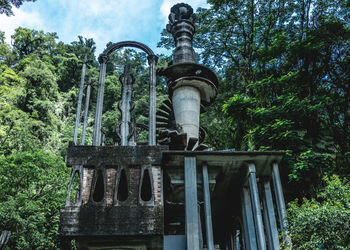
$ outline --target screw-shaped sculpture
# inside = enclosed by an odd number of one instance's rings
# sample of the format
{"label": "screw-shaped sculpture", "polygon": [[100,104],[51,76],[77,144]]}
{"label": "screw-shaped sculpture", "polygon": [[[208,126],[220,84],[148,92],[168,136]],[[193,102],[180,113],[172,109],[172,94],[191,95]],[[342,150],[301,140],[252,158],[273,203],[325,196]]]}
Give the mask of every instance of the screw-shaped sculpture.
{"label": "screw-shaped sculpture", "polygon": [[129,138],[130,134],[129,127],[131,123],[131,110],[133,109],[132,96],[132,86],[135,80],[134,76],[133,76],[131,71],[131,67],[128,63],[124,68],[124,73],[120,76],[120,80],[122,84],[122,99],[119,103],[119,110],[121,111],[122,121],[120,128],[121,132],[121,146],[125,146],[129,145]]}
{"label": "screw-shaped sculpture", "polygon": [[196,18],[191,6],[183,3],[174,5],[169,16],[169,23],[166,30],[173,35],[176,47],[173,52],[173,60],[172,65],[167,68],[161,73],[168,78],[169,95],[172,100],[176,124],[180,131],[187,134],[187,145],[193,145],[189,148],[189,151],[197,143],[199,135],[200,106],[210,104],[215,98],[217,94],[217,87],[218,81],[215,73],[208,68],[202,65],[196,64],[195,60],[194,51],[192,47],[192,39],[196,28],[194,23]]}

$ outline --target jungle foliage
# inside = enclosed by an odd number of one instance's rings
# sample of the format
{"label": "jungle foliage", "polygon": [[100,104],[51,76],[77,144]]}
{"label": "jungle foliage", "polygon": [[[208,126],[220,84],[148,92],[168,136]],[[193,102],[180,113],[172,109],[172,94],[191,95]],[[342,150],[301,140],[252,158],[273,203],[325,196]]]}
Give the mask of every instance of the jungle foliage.
{"label": "jungle foliage", "polygon": [[[321,246],[325,249],[348,249],[350,235],[345,233],[350,211],[349,203],[350,153],[350,2],[346,0],[278,0],[274,1],[232,0],[211,0],[209,9],[198,9],[198,27],[194,42],[200,62],[215,70],[220,82],[216,102],[201,116],[201,122],[207,131],[206,144],[215,149],[255,150],[262,151],[271,150],[284,151],[286,155],[280,167],[285,183],[286,200],[290,202],[288,211],[290,232],[295,249],[313,249]],[[69,44],[60,42],[56,33],[33,30],[18,27],[12,37],[13,45],[5,44],[4,32],[0,32],[0,230],[12,231],[8,249],[57,249],[57,234],[59,210],[64,204],[69,173],[63,161],[68,144],[72,140],[83,58],[87,55],[87,75],[92,77],[92,89],[86,143],[90,145],[94,118],[99,67],[95,55],[96,48],[93,39],[81,37]],[[119,78],[126,63],[131,65],[135,79],[134,88],[134,115],[138,123],[148,124],[148,67],[146,54],[127,49],[114,52],[110,57],[107,68],[103,121],[103,131],[106,136],[106,144],[112,146],[120,116],[118,111],[121,89]],[[157,89],[158,104],[168,96],[164,79],[159,78]],[[174,46],[170,35],[163,31],[159,46],[170,49]],[[165,67],[170,59],[159,55],[158,67]],[[146,141],[147,133],[140,131],[140,139]]]}

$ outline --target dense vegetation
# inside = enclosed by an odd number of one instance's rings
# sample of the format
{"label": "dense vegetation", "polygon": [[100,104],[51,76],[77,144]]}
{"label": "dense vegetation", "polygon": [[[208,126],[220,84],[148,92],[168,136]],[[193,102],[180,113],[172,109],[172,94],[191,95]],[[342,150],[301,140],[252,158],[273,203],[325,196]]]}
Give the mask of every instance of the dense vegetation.
{"label": "dense vegetation", "polygon": [[[211,8],[197,10],[199,23],[194,43],[199,47],[198,57],[202,62],[216,71],[220,79],[219,94],[215,102],[202,117],[201,122],[207,129],[206,143],[215,149],[256,150],[277,150],[286,152],[281,168],[285,181],[286,198],[289,203],[288,215],[291,235],[295,249],[350,249],[350,185],[347,181],[350,177],[350,21],[350,2],[346,0],[293,0],[262,1],[210,0]],[[57,249],[57,234],[59,207],[63,207],[69,174],[63,159],[68,143],[72,139],[83,56],[88,55],[87,74],[92,76],[93,88],[88,123],[87,145],[91,140],[98,76],[98,64],[95,57],[95,45],[94,40],[80,37],[69,45],[59,41],[56,33],[47,33],[18,27],[14,33],[12,46],[5,43],[4,33],[0,33],[0,231],[9,230],[13,232],[9,244],[10,249]],[[121,88],[118,78],[125,63],[131,63],[135,77],[135,106],[134,113],[139,123],[147,123],[147,64],[146,54],[128,50],[113,53],[107,66],[103,126],[107,144],[112,144],[118,118],[117,103]],[[168,34],[164,33],[159,45],[170,49],[173,44]],[[158,79],[158,97],[161,101],[167,95],[162,80]],[[159,66],[166,66],[167,59],[160,55]],[[140,137],[146,139],[146,135],[141,130]]]}

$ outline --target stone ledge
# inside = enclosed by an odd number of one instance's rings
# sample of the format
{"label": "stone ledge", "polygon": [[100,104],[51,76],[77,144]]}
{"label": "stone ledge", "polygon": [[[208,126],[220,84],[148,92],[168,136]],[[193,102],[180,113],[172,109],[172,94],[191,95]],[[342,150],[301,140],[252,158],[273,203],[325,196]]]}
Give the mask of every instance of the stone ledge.
{"label": "stone ledge", "polygon": [[169,148],[166,146],[98,146],[69,146],[67,153],[67,157],[66,161],[68,166],[77,165],[83,165],[92,167],[102,164],[112,167],[116,165],[144,165],[148,164],[155,165],[161,165],[162,152]]}

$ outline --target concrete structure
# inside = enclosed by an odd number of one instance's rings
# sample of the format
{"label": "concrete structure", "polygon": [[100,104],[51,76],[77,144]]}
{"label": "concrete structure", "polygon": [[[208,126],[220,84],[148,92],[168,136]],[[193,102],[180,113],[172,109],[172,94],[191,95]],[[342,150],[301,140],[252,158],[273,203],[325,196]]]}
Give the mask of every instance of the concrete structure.
{"label": "concrete structure", "polygon": [[[199,118],[202,106],[208,105],[213,102],[217,93],[218,79],[213,71],[195,62],[192,46],[192,37],[195,30],[195,16],[191,7],[186,4],[177,4],[171,8],[167,30],[172,33],[176,46],[173,60],[166,69],[159,71],[159,75],[166,76],[169,89],[169,99],[162,104],[156,114],[155,109],[155,73],[156,57],[147,46],[136,42],[122,42],[111,45],[100,57],[100,72],[93,142],[92,146],[77,146],[73,142],[68,149],[67,164],[72,170],[65,207],[61,210],[60,233],[62,246],[67,249],[72,239],[76,241],[78,249],[161,249],[173,250],[226,249],[278,249],[280,244],[279,234],[286,235],[285,208],[278,169],[278,165],[284,153],[273,152],[202,151],[207,148],[202,144],[204,137]],[[132,107],[131,103],[133,78],[130,67],[126,66],[120,80],[123,85],[122,97],[119,106],[122,118],[118,143],[112,146],[104,146],[101,142],[102,134],[101,129],[105,71],[108,56],[112,51],[126,46],[140,48],[149,55],[150,81],[149,136],[148,145],[140,145],[133,131]],[[158,135],[156,139],[156,121],[158,125]]]}

